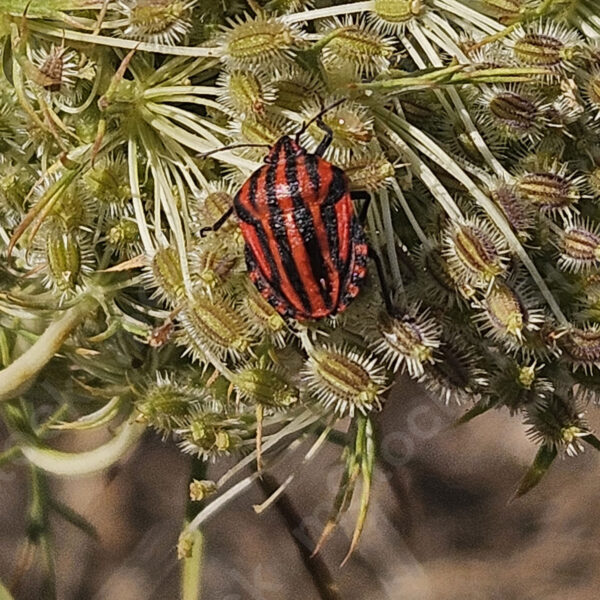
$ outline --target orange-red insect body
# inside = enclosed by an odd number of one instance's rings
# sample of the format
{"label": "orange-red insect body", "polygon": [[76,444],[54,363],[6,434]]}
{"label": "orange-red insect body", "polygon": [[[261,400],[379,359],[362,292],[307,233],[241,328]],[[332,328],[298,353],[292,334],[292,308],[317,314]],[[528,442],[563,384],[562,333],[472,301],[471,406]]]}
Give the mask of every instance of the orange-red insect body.
{"label": "orange-red insect body", "polygon": [[283,315],[303,320],[318,319],[340,313],[359,292],[365,279],[368,248],[364,232],[354,212],[347,179],[343,171],[316,154],[309,153],[288,136],[283,136],[271,149],[263,165],[251,175],[234,198],[234,207],[246,244],[246,262],[251,279],[264,297]]}

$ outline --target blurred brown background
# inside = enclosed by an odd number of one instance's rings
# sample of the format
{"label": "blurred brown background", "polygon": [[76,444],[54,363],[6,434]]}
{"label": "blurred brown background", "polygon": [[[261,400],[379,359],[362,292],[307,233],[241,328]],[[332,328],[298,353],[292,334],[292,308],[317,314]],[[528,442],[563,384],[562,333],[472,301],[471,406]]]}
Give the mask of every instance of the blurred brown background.
{"label": "blurred brown background", "polygon": [[[522,424],[506,412],[488,413],[457,429],[450,426],[462,409],[441,407],[410,382],[401,383],[378,420],[381,457],[372,498],[372,508],[359,549],[343,568],[338,567],[347,550],[356,515],[347,515],[322,552],[344,600],[591,600],[597,598],[600,585],[600,484],[597,453],[588,449],[582,457],[559,459],[541,485],[524,498],[508,503],[517,483],[535,453],[535,446],[526,438]],[[69,480],[53,480],[52,491],[91,521],[101,536],[96,542],[66,522],[54,521],[59,600],[178,600],[178,566],[175,549],[184,514],[190,461],[172,445],[150,434],[124,465],[100,476]],[[257,486],[231,504],[204,528],[206,541],[202,600],[316,600],[320,598],[276,507],[256,516],[252,506],[265,498]],[[340,474],[340,448],[329,444],[303,469],[289,489],[289,495],[313,539],[317,537],[328,515]],[[24,539],[27,492],[24,465],[0,473],[0,578],[9,581]],[[23,579],[15,600],[39,599],[39,574],[34,566]],[[293,466],[295,461],[284,462],[275,473],[281,481]],[[215,478],[225,467],[217,465],[208,476]]]}

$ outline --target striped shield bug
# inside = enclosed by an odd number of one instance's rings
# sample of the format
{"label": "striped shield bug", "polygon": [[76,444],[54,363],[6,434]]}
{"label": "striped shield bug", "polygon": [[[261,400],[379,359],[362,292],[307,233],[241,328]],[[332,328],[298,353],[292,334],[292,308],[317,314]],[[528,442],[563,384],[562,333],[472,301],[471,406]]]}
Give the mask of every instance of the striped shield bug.
{"label": "striped shield bug", "polygon": [[[369,249],[364,231],[354,210],[348,180],[343,170],[324,159],[323,154],[332,142],[333,132],[321,119],[324,112],[338,105],[339,101],[325,109],[304,125],[294,138],[285,135],[271,146],[262,166],[254,172],[235,195],[232,207],[213,226],[202,228],[200,235],[219,229],[232,214],[236,214],[245,242],[245,258],[250,278],[264,297],[283,316],[304,320],[319,319],[341,313],[359,292],[366,278]],[[299,144],[300,136],[313,121],[326,133],[314,153],[310,153]],[[241,143],[228,148],[250,145]]]}

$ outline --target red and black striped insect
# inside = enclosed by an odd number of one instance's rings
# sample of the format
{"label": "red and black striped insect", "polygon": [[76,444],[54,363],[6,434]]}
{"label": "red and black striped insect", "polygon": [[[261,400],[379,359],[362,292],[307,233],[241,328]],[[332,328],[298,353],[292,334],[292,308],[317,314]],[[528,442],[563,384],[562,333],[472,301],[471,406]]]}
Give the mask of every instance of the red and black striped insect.
{"label": "red and black striped insect", "polygon": [[314,154],[307,152],[298,142],[309,121],[293,139],[286,134],[271,147],[264,164],[251,175],[234,197],[233,207],[212,226],[202,229],[201,234],[220,228],[235,211],[246,244],[245,257],[250,277],[260,292],[281,315],[302,320],[317,319],[338,314],[357,296],[366,278],[369,250],[364,231],[354,210],[347,177],[344,171],[322,158],[332,139],[332,130],[321,121],[321,113],[313,119],[326,133]]}

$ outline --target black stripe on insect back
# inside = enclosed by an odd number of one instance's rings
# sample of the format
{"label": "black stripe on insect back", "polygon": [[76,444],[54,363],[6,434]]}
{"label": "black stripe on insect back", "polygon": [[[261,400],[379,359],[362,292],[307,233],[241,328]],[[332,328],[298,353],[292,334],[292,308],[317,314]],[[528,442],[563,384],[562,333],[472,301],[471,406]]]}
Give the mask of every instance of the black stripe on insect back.
{"label": "black stripe on insect back", "polygon": [[276,196],[276,180],[277,164],[274,164],[267,169],[265,181],[265,188],[269,210],[269,221],[270,227],[277,244],[277,248],[284,268],[291,284],[299,298],[303,308],[307,312],[311,312],[311,306],[308,296],[301,279],[295,262],[291,253],[285,225],[283,220],[282,211]]}
{"label": "black stripe on insect back", "polygon": [[342,271],[347,264],[342,259],[340,255],[337,218],[335,206],[345,194],[346,190],[346,182],[344,178],[343,173],[340,169],[333,167],[331,183],[327,191],[327,196],[321,210],[322,218],[326,228],[331,257],[337,269],[344,275]]}
{"label": "black stripe on insect back", "polygon": [[257,205],[256,202],[256,195],[258,179],[260,175],[261,170],[259,169],[254,171],[250,177],[249,184],[248,198],[250,205],[255,209]]}
{"label": "black stripe on insect back", "polygon": [[[260,244],[263,253],[268,263],[271,274],[270,278],[266,278],[266,274],[262,274],[265,278],[269,280],[270,285],[277,294],[282,295],[280,274],[270,248],[265,230],[261,222],[253,217],[241,204],[240,201],[236,202],[237,196],[234,199],[236,213],[239,219],[253,226]],[[246,262],[249,272],[255,268],[259,269],[257,263],[253,260],[251,265],[248,259],[248,251],[246,254]]]}
{"label": "black stripe on insect back", "polygon": [[318,170],[318,165],[319,157],[313,154],[305,154],[305,163],[308,174],[316,196],[318,195],[321,185],[321,179]]}
{"label": "black stripe on insect back", "polygon": [[298,178],[296,156],[288,150],[289,143],[285,146],[286,154],[285,175],[294,207],[294,218],[302,239],[304,247],[309,258],[313,280],[317,285],[326,308],[331,308],[331,301],[329,285],[329,277],[322,254],[328,249],[322,249],[317,238],[312,214],[306,205],[301,193]]}

